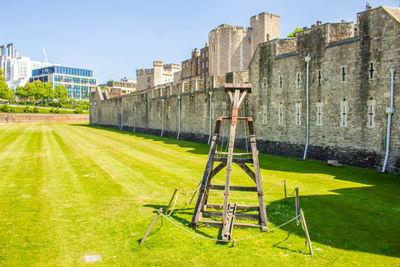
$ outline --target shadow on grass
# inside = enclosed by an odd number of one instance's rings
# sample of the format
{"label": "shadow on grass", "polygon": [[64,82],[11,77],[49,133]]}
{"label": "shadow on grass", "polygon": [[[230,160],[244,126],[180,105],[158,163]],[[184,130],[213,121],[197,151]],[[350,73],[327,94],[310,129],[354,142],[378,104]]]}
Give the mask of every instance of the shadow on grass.
{"label": "shadow on grass", "polygon": [[[317,242],[326,246],[349,250],[359,251],[396,257],[400,257],[400,220],[400,176],[393,174],[384,174],[361,168],[346,166],[340,168],[328,167],[326,163],[312,160],[302,161],[295,159],[259,154],[260,168],[265,170],[282,172],[282,179],[286,178],[284,173],[315,174],[331,175],[335,180],[347,181],[360,184],[361,187],[345,188],[330,190],[329,194],[317,195],[300,195],[300,206],[304,211],[312,242]],[[102,127],[93,127],[102,130],[116,132],[121,134],[132,135],[147,139],[175,145],[185,148],[189,148],[189,153],[208,155],[209,147],[205,144],[188,141],[184,141],[147,134],[135,133]],[[267,209],[269,222],[279,225],[295,216],[294,199],[289,197],[287,204],[284,200],[271,202]],[[191,223],[181,216],[193,213],[193,209],[174,210],[172,218],[185,226]],[[295,223],[291,223],[280,228],[288,233],[287,239],[292,234],[304,237],[304,231]],[[273,245],[290,251],[283,240]],[[196,229],[196,233],[209,237],[211,237]],[[163,206],[147,205],[156,209]],[[76,125],[80,127],[91,127],[87,125]]]}
{"label": "shadow on grass", "polygon": [[[189,221],[182,217],[182,215],[192,215],[193,213],[193,208],[185,208],[181,209],[174,209],[172,214],[169,215],[170,217],[183,227],[187,227],[189,230],[189,228],[196,234],[203,236],[207,238],[212,238],[214,239],[215,237],[209,235],[198,228],[194,229],[195,228],[190,228],[190,225],[191,221]],[[143,207],[150,207],[156,209],[152,212],[157,214],[157,210],[161,208],[163,208],[165,215],[165,210],[167,206],[157,205],[143,205]]]}

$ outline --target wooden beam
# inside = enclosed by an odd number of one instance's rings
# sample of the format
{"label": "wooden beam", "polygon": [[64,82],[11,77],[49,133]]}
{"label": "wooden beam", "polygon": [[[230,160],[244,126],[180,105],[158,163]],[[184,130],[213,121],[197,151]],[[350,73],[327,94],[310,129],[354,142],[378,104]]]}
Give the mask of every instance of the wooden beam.
{"label": "wooden beam", "polygon": [[[259,214],[255,214],[241,213],[237,213],[236,211],[236,217],[239,218],[246,219],[259,220],[260,218]],[[222,212],[212,211],[205,211],[203,212],[202,213],[203,217],[220,217],[222,216]]]}
{"label": "wooden beam", "polygon": [[[258,211],[259,209],[259,207],[257,206],[241,205],[238,205],[237,208],[237,210],[251,210]],[[221,209],[223,208],[223,204],[215,204],[209,203],[208,205],[207,203],[207,208],[217,209]]]}
{"label": "wooden beam", "polygon": [[[235,227],[242,228],[252,227],[253,228],[260,228],[264,227],[262,225],[252,224],[244,223],[240,223],[236,222],[235,225]],[[210,226],[217,227],[221,227],[222,223],[221,221],[214,221],[202,220],[198,222],[201,223],[203,223]]]}
{"label": "wooden beam", "polygon": [[256,184],[256,182],[255,173],[244,163],[237,163],[237,165],[241,167],[251,178]]}
{"label": "wooden beam", "polygon": [[[253,163],[253,159],[251,158],[232,158],[232,162],[237,163]],[[214,157],[214,161],[219,162],[227,162],[227,158],[223,157],[216,157],[215,159]]]}
{"label": "wooden beam", "polygon": [[[233,156],[241,156],[252,155],[252,153],[233,153]],[[228,155],[228,152],[217,152],[214,154],[219,155]]]}
{"label": "wooden beam", "polygon": [[268,231],[268,226],[267,217],[263,193],[263,188],[261,178],[259,162],[258,157],[258,152],[256,144],[256,139],[254,134],[250,136],[250,140],[251,148],[253,155],[253,162],[254,170],[256,181],[258,196],[260,211],[260,217],[261,225],[263,225],[262,231]]}
{"label": "wooden beam", "polygon": [[214,168],[210,174],[210,175],[209,179],[211,180],[214,176],[226,166],[226,163],[225,162],[221,162],[216,168]]}
{"label": "wooden beam", "polygon": [[[253,192],[257,192],[257,187],[253,187],[235,186],[229,186],[229,190],[232,191],[242,191]],[[224,185],[208,185],[208,189],[219,190],[224,190],[226,189]]]}

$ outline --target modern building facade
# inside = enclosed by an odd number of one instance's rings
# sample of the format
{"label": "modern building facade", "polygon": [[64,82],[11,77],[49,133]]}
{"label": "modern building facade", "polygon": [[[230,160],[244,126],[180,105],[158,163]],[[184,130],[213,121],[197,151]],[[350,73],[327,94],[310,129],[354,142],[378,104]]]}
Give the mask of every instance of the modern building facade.
{"label": "modern building facade", "polygon": [[49,67],[38,69],[32,71],[32,76],[29,81],[40,80],[43,82],[49,82],[53,84],[53,89],[59,85],[64,85],[68,91],[68,97],[71,98],[81,100],[87,100],[91,90],[94,90],[97,85],[97,80],[93,76],[93,71],[91,70],[58,66]]}
{"label": "modern building facade", "polygon": [[8,85],[10,89],[15,91],[18,86],[24,86],[28,82],[33,70],[39,68],[48,67],[53,64],[46,62],[33,61],[28,57],[19,56],[19,54],[12,43],[0,46],[0,67],[3,71],[3,74],[5,78],[5,81]]}

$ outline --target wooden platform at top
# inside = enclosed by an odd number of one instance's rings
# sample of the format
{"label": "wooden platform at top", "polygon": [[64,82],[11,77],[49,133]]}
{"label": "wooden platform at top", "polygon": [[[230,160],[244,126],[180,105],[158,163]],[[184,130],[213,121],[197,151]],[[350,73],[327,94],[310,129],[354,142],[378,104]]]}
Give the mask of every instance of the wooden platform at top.
{"label": "wooden platform at top", "polygon": [[246,90],[248,92],[246,93],[251,93],[252,84],[250,83],[225,83],[224,87],[226,92],[229,91],[236,90],[240,90],[241,92]]}

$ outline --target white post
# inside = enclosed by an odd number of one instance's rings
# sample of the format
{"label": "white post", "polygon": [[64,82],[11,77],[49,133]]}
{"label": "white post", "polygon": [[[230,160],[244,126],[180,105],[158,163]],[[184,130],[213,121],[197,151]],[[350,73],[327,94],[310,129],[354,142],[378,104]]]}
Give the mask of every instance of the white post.
{"label": "white post", "polygon": [[121,132],[123,128],[123,107],[121,107],[121,130],[120,128]]}
{"label": "white post", "polygon": [[165,99],[162,99],[162,126],[161,135],[159,136],[163,136],[164,130],[164,111],[165,103]]}
{"label": "white post", "polygon": [[387,131],[386,142],[386,151],[384,161],[381,172],[384,173],[386,170],[389,156],[390,152],[390,148],[391,128],[391,124],[392,116],[394,112],[394,82],[395,72],[397,68],[398,67],[393,67],[390,69],[391,75],[391,96],[390,107],[386,109],[386,113],[388,114]]}
{"label": "white post", "polygon": [[178,95],[178,127],[177,140],[179,140],[181,127],[181,95]]}
{"label": "white post", "polygon": [[305,58],[306,66],[306,139],[304,152],[303,159],[304,160],[306,159],[309,141],[309,64],[311,60],[311,56],[307,55]]}
{"label": "white post", "polygon": [[212,111],[213,97],[213,91],[210,90],[209,93],[210,98],[209,100],[210,104],[209,109],[209,138],[207,144],[209,145],[211,141],[212,135],[212,119],[213,115],[212,113],[213,109]]}

